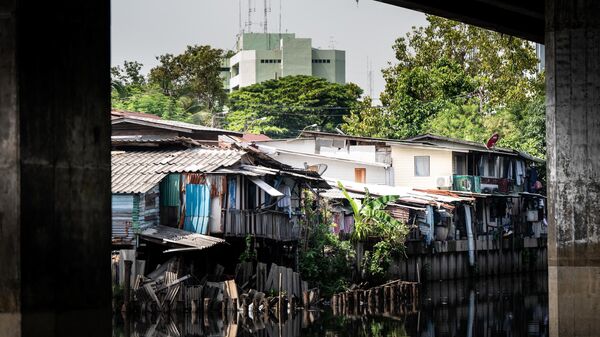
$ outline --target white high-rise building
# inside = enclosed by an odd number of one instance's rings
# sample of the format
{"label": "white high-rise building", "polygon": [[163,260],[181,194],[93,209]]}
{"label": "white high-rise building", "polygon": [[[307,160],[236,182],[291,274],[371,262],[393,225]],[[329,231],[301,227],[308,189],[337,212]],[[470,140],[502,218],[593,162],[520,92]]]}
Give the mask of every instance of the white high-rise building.
{"label": "white high-rise building", "polygon": [[334,83],[345,84],[345,50],[327,50],[312,48],[311,38],[296,38],[294,34],[287,33],[283,34],[273,33],[243,33],[238,38],[235,55],[223,61],[222,75],[227,88],[231,91],[260,82],[285,76],[296,75],[306,75],[320,77]]}

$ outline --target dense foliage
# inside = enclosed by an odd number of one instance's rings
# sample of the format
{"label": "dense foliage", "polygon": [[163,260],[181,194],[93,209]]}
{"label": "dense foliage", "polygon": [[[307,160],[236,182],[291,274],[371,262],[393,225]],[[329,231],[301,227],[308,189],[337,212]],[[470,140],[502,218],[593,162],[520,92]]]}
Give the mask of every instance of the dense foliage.
{"label": "dense foliage", "polygon": [[215,113],[221,111],[227,97],[220,74],[221,59],[225,54],[224,50],[211,48],[210,46],[188,46],[184,53],[177,55],[167,54],[156,57],[160,64],[152,69],[147,77],[141,74],[142,63],[125,61],[123,66],[116,66],[111,69],[113,91],[111,96],[113,108],[155,114],[167,119],[185,121],[200,124],[215,124]]}
{"label": "dense foliage", "polygon": [[318,204],[311,192],[306,192],[303,199],[304,207],[304,229],[306,236],[301,243],[302,248],[299,255],[299,269],[303,279],[310,282],[314,286],[320,287],[321,295],[326,296],[345,290],[352,282],[355,259],[355,252],[350,242],[341,240],[329,230],[331,225],[327,220],[327,210],[325,204]]}
{"label": "dense foliage", "polygon": [[369,249],[365,250],[364,256],[361,263],[362,278],[370,281],[374,283],[379,283],[383,281],[394,256],[399,256],[404,250],[406,237],[409,232],[408,226],[394,218],[384,209],[388,203],[398,199],[398,196],[391,195],[374,198],[367,192],[362,202],[354,199],[350,196],[342,184],[338,181],[338,185],[352,208],[354,216],[354,230],[352,234],[352,238],[355,243],[368,247],[366,244],[369,239],[373,239],[377,242]]}
{"label": "dense foliage", "polygon": [[357,102],[362,92],[360,88],[352,83],[343,85],[329,82],[325,79],[309,76],[289,76],[274,80],[270,80],[252,85],[231,93],[229,97],[229,112],[226,118],[226,124],[229,129],[239,131],[259,132],[276,137],[286,137],[295,136],[304,128],[313,125],[322,131],[332,131],[343,121],[342,116],[349,114],[350,110]]}
{"label": "dense foliage", "polygon": [[354,108],[351,115],[346,117],[342,129],[350,134],[386,138],[403,138],[425,133],[431,133],[481,142],[496,132],[502,136],[498,145],[520,149],[540,157],[545,156],[545,123],[543,73],[537,73],[538,61],[532,44],[524,40],[441,18],[428,15],[429,26],[414,29],[404,37],[398,39],[393,47],[396,55],[396,63],[383,71],[386,82],[385,90],[381,95],[382,106],[373,107],[369,98]]}

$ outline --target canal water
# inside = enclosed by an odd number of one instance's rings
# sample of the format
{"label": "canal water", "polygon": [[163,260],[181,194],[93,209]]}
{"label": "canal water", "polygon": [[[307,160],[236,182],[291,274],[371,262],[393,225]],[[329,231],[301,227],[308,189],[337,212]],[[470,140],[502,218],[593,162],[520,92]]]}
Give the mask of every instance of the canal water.
{"label": "canal water", "polygon": [[548,336],[548,299],[547,276],[544,272],[518,276],[490,278],[472,282],[464,280],[436,282],[421,285],[420,302],[417,308],[400,314],[384,316],[360,316],[342,315],[334,316],[326,306],[320,311],[298,311],[280,324],[273,319],[241,317],[207,317],[190,315],[150,315],[127,318],[115,315],[113,323],[113,337],[146,336],[176,337],[183,336],[214,336],[233,337],[237,336],[284,337],[311,336],[361,337],[365,336],[380,337],[388,336],[393,337],[406,336],[417,337],[474,336],[491,337]]}

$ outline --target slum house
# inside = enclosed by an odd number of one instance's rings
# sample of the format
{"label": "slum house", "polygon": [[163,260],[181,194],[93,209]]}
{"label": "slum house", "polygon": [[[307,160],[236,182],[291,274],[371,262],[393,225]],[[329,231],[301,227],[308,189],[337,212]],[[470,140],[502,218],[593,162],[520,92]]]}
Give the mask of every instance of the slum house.
{"label": "slum house", "polygon": [[[160,147],[135,149],[129,140],[128,150],[112,151],[113,233],[113,243],[126,244],[149,252],[171,253],[201,250],[213,246],[217,241],[213,238],[224,239],[228,242],[227,253],[217,256],[219,263],[233,265],[245,248],[245,237],[252,236],[259,258],[264,262],[275,262],[281,265],[295,266],[295,257],[300,230],[302,188],[308,187],[323,187],[324,183],[317,173],[292,168],[277,162],[253,148],[234,146],[229,148],[204,146],[182,149],[172,149],[173,144],[155,143]],[[148,141],[140,140],[146,146]]]}
{"label": "slum house", "polygon": [[[400,185],[395,174],[394,165],[401,160],[393,157],[390,144],[393,140],[368,137],[362,137],[315,131],[303,131],[298,138],[290,139],[277,139],[266,141],[256,142],[259,148],[277,160],[292,166],[310,168],[319,172],[325,177],[370,184],[381,184],[393,186]],[[435,150],[440,150],[438,146],[431,144],[412,141],[393,141],[396,146],[404,147],[411,151],[418,151],[423,148],[431,148]]]}
{"label": "slum house", "polygon": [[[546,215],[544,190],[539,175],[544,169],[544,161],[519,151],[496,147],[489,149],[484,144],[427,134],[411,138],[409,140],[434,144],[452,150],[451,157],[447,157],[444,161],[435,163],[437,167],[444,166],[447,170],[451,169],[452,175],[448,176],[436,177],[436,186],[423,186],[424,190],[435,188],[470,193],[476,200],[474,218],[478,235],[496,237],[500,235],[514,235],[518,237],[528,237],[543,238],[547,233]],[[422,155],[414,158],[414,172],[427,171],[432,164],[430,158]],[[401,151],[392,146],[392,152]]]}
{"label": "slum house", "polygon": [[183,137],[195,140],[201,142],[206,145],[218,145],[219,137],[224,135],[241,138],[243,137],[243,133],[182,122],[169,120],[165,120],[155,115],[135,112],[112,110],[111,115],[111,134],[113,139],[137,139],[144,140],[171,139]]}
{"label": "slum house", "polygon": [[[406,188],[369,184],[362,184],[350,181],[345,182],[349,191],[360,194],[366,188],[375,195],[401,195],[399,199],[386,208],[395,217],[409,224],[411,231],[407,245],[416,256],[424,256],[432,260],[424,264],[429,267],[434,262],[437,269],[434,277],[453,278],[476,266],[481,273],[503,273],[544,268],[543,262],[546,258],[546,211],[537,171],[544,161],[514,150],[499,148],[489,149],[482,144],[430,135],[415,138],[418,143],[411,147],[390,140],[391,155],[396,183],[403,183]],[[334,225],[334,230],[343,234],[352,231],[352,214],[339,191],[332,190],[322,195],[338,201],[332,205]],[[433,252],[448,252],[466,262],[466,269],[449,268],[453,273],[448,274],[448,266],[439,269],[440,259],[448,259],[448,255],[432,256]],[[417,261],[403,270],[412,270],[411,280],[415,279]],[[451,253],[465,251],[465,256]],[[331,181],[332,188],[336,188],[336,181]],[[465,263],[457,262],[464,267]]]}
{"label": "slum house", "polygon": [[[398,195],[397,199],[387,205],[385,209],[395,218],[407,224],[410,232],[406,246],[406,259],[397,260],[390,272],[394,275],[406,280],[417,281],[422,278],[439,279],[451,279],[479,275],[516,273],[534,270],[541,270],[545,269],[546,249],[545,240],[536,238],[534,234],[526,235],[517,235],[506,232],[500,235],[492,232],[482,232],[476,217],[478,213],[477,206],[481,199],[494,196],[490,194],[434,189],[427,190],[358,183],[347,181],[340,181],[354,199],[363,200],[367,192],[374,197],[386,195]],[[338,181],[327,179],[333,189],[321,193],[321,196],[329,200],[333,223],[332,230],[343,238],[347,238],[353,229],[353,214],[348,202],[337,186]]]}
{"label": "slum house", "polygon": [[[425,135],[399,141],[386,139],[363,137],[312,131],[304,131],[299,138],[258,142],[258,147],[275,159],[296,167],[305,167],[318,171],[323,177],[367,184],[396,186],[427,190],[432,189],[463,191],[477,200],[473,209],[479,236],[512,235],[542,238],[546,233],[544,198],[539,192],[538,171],[544,162],[523,152],[496,147],[489,149],[483,144],[432,135]],[[466,230],[458,228],[448,228],[447,238],[464,237]],[[447,231],[441,228],[439,238],[445,240],[441,234]]]}

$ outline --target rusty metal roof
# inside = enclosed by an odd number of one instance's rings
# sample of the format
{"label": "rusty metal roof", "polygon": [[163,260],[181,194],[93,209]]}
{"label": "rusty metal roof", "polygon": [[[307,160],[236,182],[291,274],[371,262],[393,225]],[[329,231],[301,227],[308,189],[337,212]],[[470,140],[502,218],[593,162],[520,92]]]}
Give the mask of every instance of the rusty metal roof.
{"label": "rusty metal roof", "polygon": [[195,250],[201,250],[221,243],[225,243],[225,240],[218,238],[200,234],[188,232],[180,229],[159,225],[153,225],[144,229],[139,233],[140,237],[152,239],[168,246],[180,246],[193,248]]}
{"label": "rusty metal roof", "polygon": [[129,123],[149,126],[159,128],[174,130],[190,133],[194,131],[208,131],[231,135],[243,136],[243,133],[239,132],[221,129],[183,122],[177,121],[153,118],[144,117],[132,115],[124,115],[124,116],[112,119],[111,124]]}
{"label": "rusty metal roof", "polygon": [[240,161],[246,152],[238,149],[211,147],[201,147],[182,150],[126,151],[111,151],[111,185],[112,193],[144,193],[158,183],[169,173],[190,173],[194,172],[201,173],[208,173],[224,167],[228,167]]}

